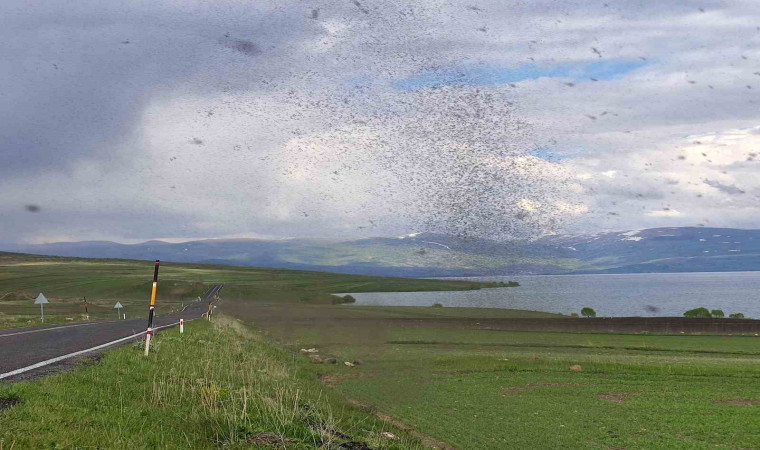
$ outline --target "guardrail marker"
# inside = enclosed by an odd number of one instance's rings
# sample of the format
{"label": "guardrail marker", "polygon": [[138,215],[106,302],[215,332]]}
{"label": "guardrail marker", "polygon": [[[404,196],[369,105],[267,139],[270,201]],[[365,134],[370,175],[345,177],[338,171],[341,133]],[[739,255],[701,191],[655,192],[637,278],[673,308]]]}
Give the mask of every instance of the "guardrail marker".
{"label": "guardrail marker", "polygon": [[154,266],[154,274],[151,293],[150,302],[148,323],[148,327],[146,332],[145,349],[145,356],[148,356],[149,353],[150,343],[152,332],[155,304],[158,276],[160,260],[156,260]]}

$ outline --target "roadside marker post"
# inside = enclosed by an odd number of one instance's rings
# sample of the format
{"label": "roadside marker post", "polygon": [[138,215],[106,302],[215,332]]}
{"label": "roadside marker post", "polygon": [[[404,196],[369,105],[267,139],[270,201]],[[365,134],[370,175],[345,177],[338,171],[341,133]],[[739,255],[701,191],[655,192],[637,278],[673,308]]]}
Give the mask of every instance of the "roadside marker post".
{"label": "roadside marker post", "polygon": [[145,356],[149,355],[150,342],[152,333],[155,304],[158,277],[160,261],[156,259],[154,266],[154,274],[151,293],[150,302],[148,323],[148,327],[146,332],[145,349]]}
{"label": "roadside marker post", "polygon": [[120,302],[117,301],[117,302],[114,307],[117,313],[117,320],[121,318],[121,313],[120,311],[123,307]]}
{"label": "roadside marker post", "polygon": [[36,299],[34,303],[35,304],[39,304],[41,309],[41,322],[44,323],[44,304],[49,303],[49,302],[41,292]]}
{"label": "roadside marker post", "polygon": [[184,323],[183,319],[180,318],[179,325],[180,334],[182,334],[184,331]]}
{"label": "roadside marker post", "polygon": [[149,327],[146,332],[146,339],[145,352],[145,356],[148,356],[149,354],[150,341],[152,332],[152,328]]}
{"label": "roadside marker post", "polygon": [[88,304],[85,296],[84,298],[83,296],[84,301],[85,317],[86,320],[89,320],[88,308]]}

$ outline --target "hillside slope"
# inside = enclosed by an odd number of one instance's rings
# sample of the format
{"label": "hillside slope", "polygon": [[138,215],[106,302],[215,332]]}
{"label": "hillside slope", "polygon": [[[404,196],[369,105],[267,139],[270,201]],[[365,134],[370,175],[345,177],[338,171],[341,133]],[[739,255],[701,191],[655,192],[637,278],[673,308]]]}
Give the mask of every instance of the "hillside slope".
{"label": "hillside slope", "polygon": [[482,239],[468,239],[438,234],[420,233],[397,237],[383,237],[354,240],[297,239],[271,240],[242,239],[232,240],[219,239],[172,243],[157,241],[128,245],[111,242],[95,241],[7,246],[3,250],[40,254],[102,258],[158,259],[182,262],[214,263],[391,276],[462,276],[516,274],[608,273],[714,271],[745,271],[760,270],[760,230],[690,227],[681,227],[576,235],[559,235],[543,237],[532,241],[494,241]]}

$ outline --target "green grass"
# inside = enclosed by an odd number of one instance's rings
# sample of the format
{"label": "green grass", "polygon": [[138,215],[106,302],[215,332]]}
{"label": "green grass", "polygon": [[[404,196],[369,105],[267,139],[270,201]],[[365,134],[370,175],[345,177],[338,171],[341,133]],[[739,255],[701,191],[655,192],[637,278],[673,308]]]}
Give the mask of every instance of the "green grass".
{"label": "green grass", "polygon": [[[457,447],[470,448],[703,448],[711,447],[756,448],[760,440],[756,407],[720,404],[727,399],[758,399],[757,375],[668,375],[657,369],[648,372],[638,361],[633,372],[627,368],[601,363],[583,362],[584,373],[569,372],[567,366],[579,360],[572,358],[559,358],[549,365],[509,353],[480,357],[483,363],[498,357],[513,361],[497,369],[481,368],[469,361],[474,368],[466,372],[459,371],[460,361],[457,355],[440,355],[434,360],[421,361],[423,351],[408,354],[408,365],[386,366],[386,370],[369,377],[350,379],[341,384],[340,390],[372,404],[404,421]],[[401,371],[406,374],[401,380],[391,375]],[[411,364],[411,357],[417,358],[417,363]],[[431,368],[419,370],[428,364]]]}
{"label": "green grass", "polygon": [[[251,448],[250,439],[262,432],[274,433],[291,441],[290,448],[334,447],[349,440],[366,442],[373,448],[419,448],[419,441],[344,402],[341,396],[324,388],[304,367],[305,363],[232,319],[220,317],[211,324],[205,321],[189,323],[183,336],[173,329],[158,334],[150,357],[143,357],[140,345],[133,345],[108,352],[95,364],[85,364],[75,371],[52,376],[33,382],[0,385],[0,397],[17,398],[20,403],[0,413],[0,448]],[[399,440],[383,437],[382,432],[392,432]]]}
{"label": "green grass", "polygon": [[514,347],[540,350],[544,348],[555,349],[575,348],[596,351],[610,350],[616,353],[627,352],[689,353],[712,353],[720,355],[732,354],[760,356],[760,339],[754,336],[644,335],[622,334],[546,332],[502,331],[475,329],[425,328],[395,328],[389,336],[389,343],[398,344],[459,345],[481,347]]}
{"label": "green grass", "polygon": [[[153,262],[142,261],[72,258],[0,253],[0,328],[39,325],[40,308],[32,302],[41,291],[51,303],[45,306],[46,324],[84,320],[83,298],[88,300],[90,318],[94,320],[113,320],[117,317],[113,307],[117,300],[123,305],[128,318],[145,315],[153,276]],[[306,303],[332,303],[332,292],[346,292],[446,290],[476,289],[492,284],[473,282],[387,278],[302,271],[213,265],[183,264],[163,262],[160,271],[158,289],[157,314],[179,310],[183,304],[192,301],[214,283],[224,283],[226,296],[231,298],[256,296],[281,301],[298,301]]]}
{"label": "green grass", "polygon": [[[424,434],[461,448],[760,448],[760,338],[753,336],[666,335],[504,331],[492,329],[479,319],[562,317],[549,313],[492,309],[331,305],[331,292],[351,292],[477,288],[483,285],[431,280],[411,280],[236,267],[165,264],[159,284],[159,311],[186,294],[171,295],[166,286],[178,289],[218,282],[226,283],[218,310],[241,319],[256,332],[228,319],[218,334],[206,323],[194,322],[181,340],[172,330],[158,337],[156,353],[146,359],[132,346],[107,353],[97,364],[30,383],[0,385],[0,396],[17,396],[23,403],[0,413],[0,432],[5,450],[15,439],[16,448],[109,446],[118,448],[247,447],[250,436],[266,430],[289,438],[295,447],[336,446],[339,439],[324,430],[332,428],[376,448],[416,448],[421,442],[375,418],[377,414],[386,414]],[[150,288],[151,262],[66,260],[62,265],[45,258],[2,266],[0,291],[18,295],[45,284],[54,298],[98,291],[106,306],[120,295],[143,306]],[[317,347],[320,356],[363,363],[356,366],[312,364],[297,349]],[[404,437],[400,442],[381,437],[385,429]],[[83,268],[100,273],[93,284]],[[20,300],[0,300],[0,310]],[[360,409],[349,405],[349,398],[361,403]]]}
{"label": "green grass", "polygon": [[[330,376],[336,390],[365,404],[368,409],[388,414],[421,432],[460,448],[760,448],[760,372],[760,338],[752,336],[661,335],[501,331],[479,328],[476,318],[499,317],[495,311],[472,308],[416,308],[339,306],[318,314],[309,306],[283,314],[252,301],[242,305],[226,305],[239,317],[257,324],[289,348],[316,347],[323,354],[350,361],[359,359],[364,363],[347,372],[328,365],[310,365],[316,376]],[[541,313],[503,310],[501,316],[538,317]],[[579,364],[581,372],[569,370]]]}
{"label": "green grass", "polygon": [[555,318],[565,317],[560,314],[535,311],[493,308],[472,308],[458,307],[440,308],[409,306],[385,306],[364,305],[360,306],[344,306],[342,310],[331,311],[332,314],[354,317],[411,318],[468,318],[472,319],[487,318]]}

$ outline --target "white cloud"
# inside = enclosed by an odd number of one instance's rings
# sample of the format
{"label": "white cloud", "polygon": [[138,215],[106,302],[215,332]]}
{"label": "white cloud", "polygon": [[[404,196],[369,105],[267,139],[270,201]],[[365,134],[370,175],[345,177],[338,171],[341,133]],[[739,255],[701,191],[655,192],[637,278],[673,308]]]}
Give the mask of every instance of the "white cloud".
{"label": "white cloud", "polygon": [[646,214],[651,217],[679,217],[683,215],[682,213],[676,210],[665,209],[661,210],[648,211]]}
{"label": "white cloud", "polygon": [[[187,238],[217,236],[358,236],[402,233],[421,229],[499,237],[569,230],[629,229],[667,224],[759,227],[757,154],[760,150],[760,99],[758,11],[753,1],[719,5],[617,2],[606,7],[584,3],[526,2],[481,1],[475,11],[464,3],[376,1],[359,7],[350,2],[218,2],[214,4],[162,2],[143,4],[48,3],[32,6],[10,0],[0,59],[6,74],[0,81],[6,100],[0,110],[4,127],[0,209],[3,240]],[[548,70],[544,76],[527,76],[510,84],[398,90],[397,81],[427,73],[461,73],[466,82],[475,70],[527,70],[533,66]],[[592,81],[591,76],[551,75],[550,69],[567,65],[582,67],[599,62],[635,65]],[[536,147],[547,147],[566,159],[544,160],[529,154]],[[25,213],[26,204],[40,204],[40,214]]]}
{"label": "white cloud", "polygon": [[[604,157],[604,167],[614,166],[618,174],[615,180],[606,182],[595,178],[580,181],[594,193],[586,198],[592,201],[595,217],[606,216],[608,211],[617,211],[620,216],[604,217],[610,228],[621,227],[639,212],[656,219],[677,219],[677,225],[692,225],[700,223],[706,225],[748,227],[757,226],[756,219],[759,212],[760,180],[757,175],[760,164],[756,156],[760,147],[760,135],[756,127],[689,135],[663,142],[655,149],[637,151],[624,157]],[[596,160],[587,166],[581,158],[572,162],[585,172],[598,165]],[[663,225],[664,223],[634,218],[643,226]]]}

